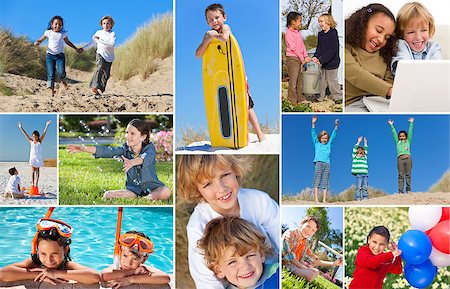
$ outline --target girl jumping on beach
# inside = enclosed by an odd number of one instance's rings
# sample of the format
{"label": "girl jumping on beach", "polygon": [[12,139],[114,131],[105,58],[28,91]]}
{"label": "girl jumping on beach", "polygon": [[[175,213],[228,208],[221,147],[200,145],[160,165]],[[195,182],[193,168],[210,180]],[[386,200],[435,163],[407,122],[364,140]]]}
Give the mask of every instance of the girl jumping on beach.
{"label": "girl jumping on beach", "polygon": [[54,85],[56,70],[59,78],[66,89],[69,87],[65,80],[66,76],[65,67],[64,42],[78,53],[84,52],[82,48],[77,48],[68,38],[66,32],[64,29],[64,19],[60,16],[54,16],[50,21],[46,30],[41,38],[34,42],[34,46],[39,46],[48,37],[48,46],[46,52],[47,82],[48,80],[47,86],[51,91],[51,95],[54,96],[55,92]]}
{"label": "girl jumping on beach", "polygon": [[33,241],[33,248],[32,257],[26,259],[20,262],[6,266],[0,270],[0,281],[8,282],[26,280],[31,280],[48,283],[55,285],[62,283],[66,283],[70,280],[85,284],[95,284],[100,282],[100,275],[93,269],[84,266],[72,261],[70,255],[70,249],[72,230],[71,226],[61,221],[48,218],[41,218],[36,225],[37,231],[36,235]]}
{"label": "girl jumping on beach", "polygon": [[[377,226],[371,230],[367,238],[367,244],[360,247],[357,253],[355,263],[356,268],[353,274],[353,279],[350,284],[349,289],[382,289],[384,279],[388,273],[397,274],[401,274],[403,270],[401,256],[402,252],[394,242],[390,242],[390,234],[388,229],[383,226]],[[383,252],[388,248],[390,252]]]}
{"label": "girl jumping on beach", "polygon": [[319,203],[318,199],[318,195],[319,187],[322,187],[323,193],[323,202],[326,203],[327,190],[329,185],[330,167],[330,158],[332,145],[337,133],[338,125],[338,119],[335,120],[335,127],[330,137],[326,130],[322,130],[318,136],[316,133],[315,124],[317,120],[317,116],[312,116],[312,127],[311,132],[312,140],[314,145],[315,153],[314,160],[315,168],[313,184],[314,192],[315,203]]}
{"label": "girl jumping on beach", "polygon": [[397,157],[398,179],[398,193],[403,194],[404,192],[404,183],[406,179],[406,192],[411,195],[411,179],[412,161],[410,147],[412,140],[412,135],[414,123],[414,118],[410,117],[407,121],[410,123],[409,127],[408,132],[402,130],[397,133],[394,125],[394,121],[389,118],[388,123],[391,129],[395,143],[396,143]]}
{"label": "girl jumping on beach", "polygon": [[42,148],[41,146],[46,134],[49,125],[50,125],[51,121],[49,119],[46,123],[42,136],[36,130],[32,132],[32,136],[30,137],[23,128],[21,122],[17,123],[19,128],[26,138],[30,143],[30,151],[29,162],[32,169],[32,187],[38,187],[39,178],[40,174],[40,169],[44,164],[42,154]]}
{"label": "girl jumping on beach", "polygon": [[150,141],[150,127],[144,120],[134,119],[128,123],[125,133],[126,142],[120,147],[116,147],[73,145],[68,145],[67,149],[69,153],[87,152],[93,154],[95,158],[106,158],[121,157],[124,163],[123,169],[127,176],[125,189],[105,191],[103,198],[107,199],[116,198],[135,198],[139,196],[154,200],[170,199],[171,194],[171,190],[163,183],[158,178],[156,172],[156,151],[154,146]]}

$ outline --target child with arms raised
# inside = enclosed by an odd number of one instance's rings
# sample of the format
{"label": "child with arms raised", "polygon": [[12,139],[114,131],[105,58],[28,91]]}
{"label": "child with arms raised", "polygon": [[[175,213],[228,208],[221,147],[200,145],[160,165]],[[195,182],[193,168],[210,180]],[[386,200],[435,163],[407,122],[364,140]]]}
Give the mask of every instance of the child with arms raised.
{"label": "child with arms raised", "polygon": [[369,198],[368,191],[368,164],[367,159],[368,147],[367,140],[364,136],[364,146],[360,146],[363,136],[359,137],[357,142],[353,148],[352,155],[352,168],[351,173],[356,176],[355,197],[356,201],[367,199]]}
{"label": "child with arms raised", "polygon": [[243,289],[250,288],[254,289],[271,288],[278,288],[279,271],[278,268],[278,255],[273,255],[273,251],[269,242],[265,236],[253,225],[243,219],[233,216],[215,218],[206,225],[204,235],[198,242],[198,247],[203,251],[208,268],[213,271],[220,278],[224,278],[230,283],[227,289]]}
{"label": "child with arms raised", "polygon": [[114,288],[125,287],[134,284],[168,284],[170,281],[170,276],[157,269],[144,264],[145,262],[153,251],[154,245],[148,236],[141,232],[135,231],[129,231],[119,237],[120,251],[120,266],[119,270],[114,270],[114,265],[111,266],[103,270],[102,275],[102,280],[107,282],[108,286]]}
{"label": "child with arms raised", "polygon": [[68,282],[70,280],[85,284],[95,284],[100,282],[100,275],[93,269],[81,265],[75,262],[71,261],[70,250],[72,227],[62,221],[46,218],[39,220],[36,226],[37,230],[36,236],[33,240],[33,248],[32,257],[20,262],[6,266],[0,270],[0,281],[11,282],[9,281],[31,280],[48,283],[55,285]]}
{"label": "child with arms raised", "polygon": [[[206,32],[203,39],[201,43],[198,47],[196,51],[196,57],[198,58],[202,57],[214,37],[215,38],[224,42],[228,42],[231,34],[231,29],[229,25],[225,24],[227,17],[224,8],[221,4],[210,4],[205,10],[205,14],[207,23],[211,29]],[[248,101],[248,118],[251,124],[257,135],[259,141],[264,141],[264,135],[260,127],[255,111],[253,110],[254,104],[253,100],[249,92],[249,88],[248,83],[246,78],[246,82]]]}
{"label": "child with arms raised", "polygon": [[208,222],[217,217],[230,216],[240,217],[256,226],[261,233],[267,236],[276,255],[279,251],[279,208],[277,203],[267,194],[258,190],[241,188],[241,184],[244,176],[245,170],[242,159],[232,155],[180,155],[177,161],[177,192],[188,201],[198,203],[191,215],[187,226],[189,269],[198,289],[222,289],[226,286],[205,264],[204,256],[197,246],[197,241],[203,237],[204,230]]}
{"label": "child with arms raised", "polygon": [[397,55],[393,57],[391,64],[391,70],[394,75],[397,67],[397,65],[399,60],[438,60],[442,59],[441,48],[437,42],[430,39],[434,35],[435,29],[434,21],[433,17],[427,9],[419,2],[412,2],[404,5],[397,14],[397,21],[396,34],[400,39],[398,43],[398,50]]}
{"label": "child with arms raised", "polygon": [[338,126],[338,119],[335,120],[335,127],[330,137],[326,130],[322,130],[318,136],[316,133],[315,125],[317,120],[317,116],[312,116],[312,123],[311,134],[315,152],[314,159],[314,163],[315,167],[313,185],[314,191],[315,203],[319,203],[318,197],[319,187],[321,187],[323,191],[323,202],[326,203],[327,191],[329,186],[330,168],[330,161],[331,149],[337,132]]}
{"label": "child with arms raised", "polygon": [[[402,252],[394,242],[390,242],[390,234],[388,229],[383,226],[377,226],[371,230],[367,238],[367,244],[360,247],[357,253],[355,263],[355,270],[353,274],[353,279],[350,284],[349,289],[382,289],[384,280],[387,274],[387,273],[398,274],[402,274],[402,261],[400,256]],[[388,248],[391,252],[383,252]]]}
{"label": "child with arms raised", "polygon": [[395,18],[391,11],[381,4],[370,4],[354,12],[349,18],[345,20],[345,38],[346,42],[345,49],[345,112],[357,112],[368,111],[363,102],[363,96],[379,96],[390,98],[392,90],[393,77],[389,68],[392,58],[395,54],[396,40],[394,32],[395,28]]}

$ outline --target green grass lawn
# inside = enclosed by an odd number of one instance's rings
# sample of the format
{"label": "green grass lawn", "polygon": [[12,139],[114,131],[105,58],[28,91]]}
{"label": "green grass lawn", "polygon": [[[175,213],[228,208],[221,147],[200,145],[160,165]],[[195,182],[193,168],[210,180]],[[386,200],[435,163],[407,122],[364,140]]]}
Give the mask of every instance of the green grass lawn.
{"label": "green grass lawn", "polygon": [[282,270],[282,288],[285,289],[291,288],[294,289],[331,289],[342,289],[322,276],[318,276],[313,282],[309,282],[305,279],[294,275],[285,270]]}
{"label": "green grass lawn", "polygon": [[[102,200],[103,193],[107,190],[125,189],[126,176],[122,169],[123,162],[119,162],[114,159],[96,159],[91,155],[87,153],[69,154],[65,149],[59,149],[59,203],[62,205],[169,205],[173,204],[172,198],[164,201],[151,201],[144,198],[128,199],[124,199]],[[157,177],[173,191],[173,162],[156,163]]]}

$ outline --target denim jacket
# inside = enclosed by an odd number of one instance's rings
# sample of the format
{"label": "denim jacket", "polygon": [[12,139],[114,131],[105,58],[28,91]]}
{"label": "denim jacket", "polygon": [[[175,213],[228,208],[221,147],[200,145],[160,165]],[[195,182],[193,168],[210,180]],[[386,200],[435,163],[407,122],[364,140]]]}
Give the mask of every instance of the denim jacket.
{"label": "denim jacket", "polygon": [[[134,166],[128,170],[126,181],[126,189],[131,191],[140,196],[144,196],[149,194],[153,190],[160,187],[165,186],[158,178],[156,172],[156,151],[153,144],[150,143],[143,147],[139,155],[144,160],[142,165]],[[96,152],[94,155],[95,158],[111,158],[115,156],[119,157],[123,156],[128,159],[133,159],[134,157],[130,147],[129,148],[125,142],[121,147],[101,146],[96,146]]]}

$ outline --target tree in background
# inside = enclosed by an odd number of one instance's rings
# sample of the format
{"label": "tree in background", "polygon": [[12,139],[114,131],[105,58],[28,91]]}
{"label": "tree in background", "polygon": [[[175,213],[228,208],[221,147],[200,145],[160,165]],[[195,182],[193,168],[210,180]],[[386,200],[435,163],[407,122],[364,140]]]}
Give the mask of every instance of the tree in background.
{"label": "tree in background", "polygon": [[302,22],[304,25],[299,30],[308,30],[311,23],[313,19],[319,16],[324,13],[329,12],[331,5],[331,1],[327,0],[289,0],[285,7],[282,11],[282,19],[283,23],[286,23],[286,17],[289,12],[293,11],[298,12],[302,14]]}

